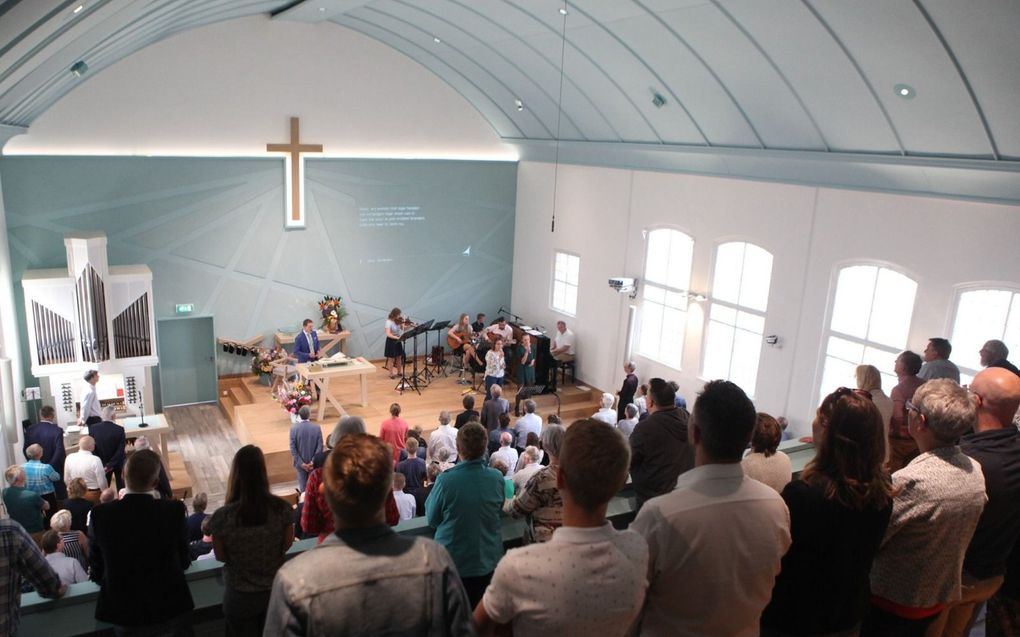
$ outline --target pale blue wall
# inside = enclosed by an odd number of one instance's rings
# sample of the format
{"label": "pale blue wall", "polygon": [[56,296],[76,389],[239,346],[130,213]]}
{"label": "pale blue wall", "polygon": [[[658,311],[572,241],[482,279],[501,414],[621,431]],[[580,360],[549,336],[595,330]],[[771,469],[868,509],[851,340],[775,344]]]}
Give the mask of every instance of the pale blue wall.
{"label": "pale blue wall", "polygon": [[[9,157],[0,159],[0,167],[23,346],[24,316],[20,280],[24,270],[65,266],[64,232],[101,230],[108,234],[110,265],[145,263],[153,270],[156,316],[172,316],[175,303],[195,303],[195,314],[213,314],[218,336],[240,339],[298,326],[304,317],[317,318],[317,301],[323,294],[342,295],[350,312],[344,326],[352,330],[351,354],[382,357],[384,316],[395,305],[416,319],[454,319],[461,311],[494,313],[500,305],[510,307],[517,164],[511,163],[425,160],[365,160],[309,159],[306,163],[307,229],[284,231],[283,162],[275,159],[51,157]],[[359,209],[417,205],[425,219],[387,228],[363,226]],[[221,354],[220,373],[242,370],[246,364],[241,358]]]}

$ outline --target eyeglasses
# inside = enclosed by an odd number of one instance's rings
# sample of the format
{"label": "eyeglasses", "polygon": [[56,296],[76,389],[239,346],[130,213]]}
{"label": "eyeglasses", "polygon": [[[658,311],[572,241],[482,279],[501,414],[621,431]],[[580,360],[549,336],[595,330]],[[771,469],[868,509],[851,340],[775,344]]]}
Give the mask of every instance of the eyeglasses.
{"label": "eyeglasses", "polygon": [[919,408],[910,401],[909,400],[904,403],[907,411],[914,411],[920,415],[921,412]]}

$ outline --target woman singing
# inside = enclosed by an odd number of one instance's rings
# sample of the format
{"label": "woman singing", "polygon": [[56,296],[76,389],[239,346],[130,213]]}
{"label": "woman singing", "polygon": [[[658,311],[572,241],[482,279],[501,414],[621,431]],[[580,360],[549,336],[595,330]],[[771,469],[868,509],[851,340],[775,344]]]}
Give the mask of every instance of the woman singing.
{"label": "woman singing", "polygon": [[[385,331],[386,339],[384,353],[385,359],[384,368],[390,370],[390,379],[398,377],[397,369],[402,369],[402,360],[404,356],[404,352],[403,345],[400,339],[405,322],[401,318],[401,312],[400,308],[393,308],[389,314],[385,326]],[[391,360],[392,360],[392,366],[388,366]]]}
{"label": "woman singing", "polygon": [[473,331],[469,321],[469,315],[466,313],[461,314],[457,324],[451,327],[448,331],[448,343],[451,348],[453,353],[461,356],[463,365],[458,382],[464,382],[464,370],[468,369],[469,361],[473,359],[478,366],[482,366],[483,362],[478,357],[475,348],[472,343],[472,337]]}
{"label": "woman singing", "polygon": [[517,370],[517,382],[520,387],[535,384],[536,346],[532,344],[530,334],[524,333],[520,344],[516,347],[514,355],[517,359],[516,372]]}
{"label": "woman singing", "polygon": [[492,348],[487,352],[485,357],[486,365],[485,377],[484,381],[487,399],[491,399],[490,386],[497,384],[503,386],[504,375],[506,366],[503,349],[503,338],[497,337],[494,342]]}

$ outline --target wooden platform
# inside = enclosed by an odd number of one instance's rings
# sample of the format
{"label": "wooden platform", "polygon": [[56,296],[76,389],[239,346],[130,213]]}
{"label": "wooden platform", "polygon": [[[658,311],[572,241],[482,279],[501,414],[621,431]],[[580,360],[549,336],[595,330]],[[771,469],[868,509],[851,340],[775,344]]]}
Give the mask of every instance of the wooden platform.
{"label": "wooden platform", "polygon": [[[273,398],[268,387],[261,385],[255,376],[221,379],[219,405],[241,445],[254,443],[265,452],[270,481],[274,484],[294,482],[295,478],[289,448],[290,417]],[[335,392],[341,399],[344,408],[349,414],[364,417],[369,433],[377,434],[382,421],[389,417],[389,407],[394,402],[401,404],[403,417],[412,425],[420,425],[427,434],[438,426],[438,415],[441,410],[448,410],[454,415],[462,410],[462,396],[467,386],[457,384],[456,375],[436,379],[419,395],[413,391],[397,392],[394,388],[396,381],[390,380],[380,361],[375,361],[380,370],[368,378],[369,407],[360,406],[360,384],[357,378],[335,380]],[[560,389],[560,414],[566,424],[576,419],[590,416],[598,410],[600,390],[571,385]],[[324,439],[331,433],[339,418],[337,411],[327,403],[324,417],[319,423]],[[552,396],[535,396],[543,421],[557,410],[556,398]],[[517,388],[509,383],[504,394],[513,404]],[[476,410],[480,407],[484,395],[476,393]],[[313,408],[313,419],[318,410]]]}

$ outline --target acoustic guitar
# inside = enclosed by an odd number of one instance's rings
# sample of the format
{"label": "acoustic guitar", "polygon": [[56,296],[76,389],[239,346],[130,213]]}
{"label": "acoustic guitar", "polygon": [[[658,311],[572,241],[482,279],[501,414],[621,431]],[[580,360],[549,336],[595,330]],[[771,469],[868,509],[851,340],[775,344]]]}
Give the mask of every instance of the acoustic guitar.
{"label": "acoustic guitar", "polygon": [[472,339],[469,331],[469,334],[460,336],[460,342],[458,342],[458,338],[448,332],[447,335],[447,342],[448,346],[452,349],[456,349],[460,347],[465,344],[471,344]]}

